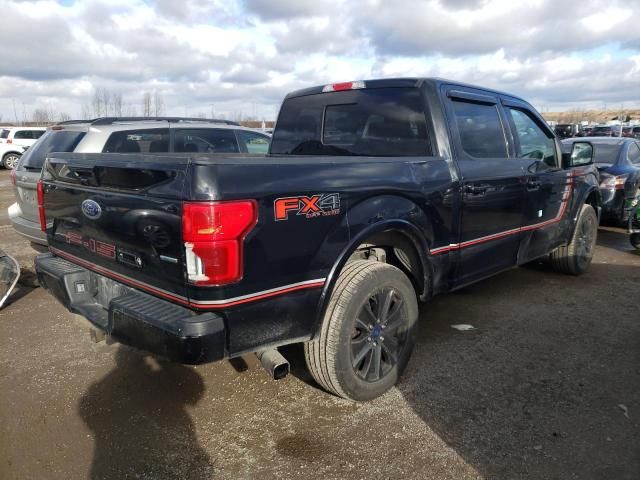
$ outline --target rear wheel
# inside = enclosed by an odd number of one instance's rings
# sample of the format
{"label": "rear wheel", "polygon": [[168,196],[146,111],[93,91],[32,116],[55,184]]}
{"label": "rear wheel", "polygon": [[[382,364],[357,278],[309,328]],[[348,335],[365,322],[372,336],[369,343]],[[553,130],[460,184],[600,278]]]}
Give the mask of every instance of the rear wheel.
{"label": "rear wheel", "polygon": [[593,257],[597,237],[598,219],[594,208],[590,205],[586,204],[582,206],[571,241],[568,245],[559,247],[551,253],[550,258],[552,267],[558,272],[574,275],[581,275],[587,271],[591,263]]}
{"label": "rear wheel", "polygon": [[359,260],[348,264],[339,276],[324,318],[319,337],[305,344],[305,359],[310,372],[319,385],[328,391],[344,398],[355,400],[370,400],[380,395],[396,384],[409,359],[414,345],[414,329],[418,314],[416,294],[410,281],[402,271],[395,267],[384,263],[368,260]]}
{"label": "rear wheel", "polygon": [[15,169],[21,157],[19,154],[15,153],[8,153],[3,157],[3,161],[2,162],[4,167],[11,170]]}

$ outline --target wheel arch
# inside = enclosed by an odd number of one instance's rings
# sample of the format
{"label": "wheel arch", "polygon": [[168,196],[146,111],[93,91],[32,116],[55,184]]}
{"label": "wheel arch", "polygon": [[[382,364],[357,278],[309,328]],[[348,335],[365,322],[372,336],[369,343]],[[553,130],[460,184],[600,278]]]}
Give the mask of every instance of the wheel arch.
{"label": "wheel arch", "polygon": [[[367,245],[373,247],[387,247],[400,250],[409,258],[409,266],[401,269],[406,273],[416,290],[416,294],[421,300],[425,300],[431,296],[433,289],[433,268],[429,253],[429,240],[417,226],[408,220],[400,218],[388,218],[371,225],[354,235],[340,253],[330,269],[320,298],[317,316],[314,323],[313,336],[317,335],[320,326],[337,280],[344,267],[361,246]],[[395,261],[389,261],[393,266],[398,266]]]}

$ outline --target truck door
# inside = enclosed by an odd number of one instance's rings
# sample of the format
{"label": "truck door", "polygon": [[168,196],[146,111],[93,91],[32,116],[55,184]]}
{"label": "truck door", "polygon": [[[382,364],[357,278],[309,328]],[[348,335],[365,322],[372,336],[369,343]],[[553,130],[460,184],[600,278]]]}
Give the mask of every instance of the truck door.
{"label": "truck door", "polygon": [[513,135],[515,156],[525,169],[526,201],[519,256],[519,263],[530,261],[546,254],[551,250],[562,243],[566,236],[561,223],[565,215],[573,186],[571,171],[561,169],[561,156],[554,134],[544,121],[526,103],[513,100],[503,100],[504,111]]}
{"label": "truck door", "polygon": [[452,286],[459,286],[493,274],[516,264],[525,205],[524,171],[520,162],[510,158],[509,151],[508,133],[498,97],[484,91],[456,86],[445,87],[445,105],[451,131],[452,145],[461,181],[460,186],[461,211],[457,234],[457,243],[450,245],[450,250],[458,252],[456,272]]}

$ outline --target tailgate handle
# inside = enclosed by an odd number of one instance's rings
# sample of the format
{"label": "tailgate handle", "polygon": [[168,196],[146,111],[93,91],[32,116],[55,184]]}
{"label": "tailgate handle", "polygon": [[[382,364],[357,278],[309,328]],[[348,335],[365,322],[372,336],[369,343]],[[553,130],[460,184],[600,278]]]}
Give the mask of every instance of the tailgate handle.
{"label": "tailgate handle", "polygon": [[138,255],[134,253],[125,251],[119,250],[117,256],[118,261],[123,264],[137,268],[142,268],[142,258]]}

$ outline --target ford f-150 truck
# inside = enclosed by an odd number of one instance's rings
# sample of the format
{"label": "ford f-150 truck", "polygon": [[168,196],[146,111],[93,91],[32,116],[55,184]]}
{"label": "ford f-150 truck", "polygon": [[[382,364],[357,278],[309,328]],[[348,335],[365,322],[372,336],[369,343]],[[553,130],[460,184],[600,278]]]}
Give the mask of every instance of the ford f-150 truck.
{"label": "ford f-150 truck", "polygon": [[300,90],[286,96],[280,110],[269,154],[260,156],[224,154],[49,154],[37,189],[41,226],[46,231],[51,252],[36,257],[36,268],[41,284],[71,311],[87,318],[93,327],[114,340],[185,363],[196,364],[257,352],[276,377],[286,373],[276,347],[303,342],[307,366],[319,385],[338,396],[358,400],[374,399],[395,384],[411,356],[419,302],[542,257],[558,271],[576,275],[587,271],[594,251],[600,206],[597,172],[592,163],[592,146],[587,142],[574,142],[571,152],[562,153],[559,141],[543,119],[525,100],[499,92],[443,80],[404,78],[339,83]]}

